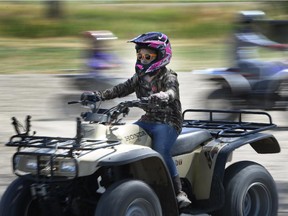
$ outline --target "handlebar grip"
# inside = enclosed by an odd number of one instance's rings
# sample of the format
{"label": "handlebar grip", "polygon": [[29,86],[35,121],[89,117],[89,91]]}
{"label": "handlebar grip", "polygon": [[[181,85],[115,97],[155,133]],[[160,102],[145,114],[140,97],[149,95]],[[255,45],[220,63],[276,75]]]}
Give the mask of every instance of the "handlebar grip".
{"label": "handlebar grip", "polygon": [[149,98],[147,97],[141,97],[140,100],[142,102],[148,102],[149,100]]}
{"label": "handlebar grip", "polygon": [[72,104],[81,103],[81,101],[71,101],[67,102],[67,104]]}

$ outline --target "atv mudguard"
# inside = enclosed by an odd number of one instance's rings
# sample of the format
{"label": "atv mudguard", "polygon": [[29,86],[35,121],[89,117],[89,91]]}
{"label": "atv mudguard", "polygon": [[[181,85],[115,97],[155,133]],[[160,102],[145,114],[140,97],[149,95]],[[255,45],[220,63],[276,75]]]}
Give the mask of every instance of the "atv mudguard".
{"label": "atv mudguard", "polygon": [[[210,75],[209,81],[210,80],[217,83],[221,85],[225,88],[227,88],[231,89],[231,93],[234,95],[248,94],[252,89],[251,83],[245,78],[242,74],[234,72],[228,72],[229,69],[222,69],[218,70],[216,69],[214,70],[208,70],[208,71],[204,73]],[[273,76],[263,77],[262,80],[258,80],[259,84],[258,85],[264,84],[266,89],[271,89],[271,91],[275,91],[278,87],[279,83],[280,82],[288,79],[288,69],[285,69],[280,71],[274,75]]]}
{"label": "atv mudguard", "polygon": [[258,133],[259,134],[254,134],[243,137],[232,142],[229,142],[229,144],[224,144],[222,148],[220,150],[217,156],[217,158],[215,166],[215,170],[214,174],[216,174],[223,179],[225,170],[225,165],[229,156],[235,149],[239,148],[244,145],[249,144],[250,144],[253,149],[258,153],[260,154],[273,153],[278,153],[281,151],[280,146],[278,142],[274,136],[270,134]]}
{"label": "atv mudguard", "polygon": [[217,139],[218,144],[214,145],[211,149],[211,146],[203,149],[205,157],[209,164],[214,164],[214,170],[213,175],[211,181],[211,187],[209,197],[207,200],[203,200],[203,206],[208,206],[213,209],[220,209],[224,205],[225,197],[224,195],[225,193],[223,185],[223,181],[225,172],[225,166],[229,159],[229,157],[235,149],[239,148],[249,143],[255,151],[260,154],[271,153],[280,153],[280,147],[278,142],[274,136],[269,134],[256,133],[258,134],[253,134],[242,137],[231,142],[231,141],[223,139]]}
{"label": "atv mudguard", "polygon": [[[274,136],[270,134],[259,133],[257,134],[253,134],[243,137],[240,138],[232,142],[227,143],[223,145],[223,147],[219,150],[216,161],[214,175],[218,175],[219,177],[223,179],[225,170],[225,166],[228,158],[231,153],[236,149],[247,144],[250,144],[253,149],[258,153],[260,154],[273,153],[278,153],[281,151],[280,146],[278,142]],[[221,145],[221,143],[218,144]]]}
{"label": "atv mudguard", "polygon": [[243,75],[235,73],[236,72],[218,71],[215,73],[211,74],[210,80],[218,83],[219,84],[223,85],[223,87],[231,89],[231,93],[234,95],[238,95],[245,94],[249,93],[251,90],[251,86],[249,82]]}
{"label": "atv mudguard", "polygon": [[161,157],[159,153],[150,148],[141,146],[139,144],[136,148],[135,145],[130,145],[121,144],[121,146],[119,146],[115,149],[119,150],[119,147],[121,148],[125,145],[126,151],[121,150],[117,152],[117,151],[114,152],[102,158],[99,162],[98,166],[109,166],[122,165],[132,163],[138,161],[140,161],[146,158],[153,158],[155,157],[161,159]]}
{"label": "atv mudguard", "polygon": [[[163,215],[179,215],[178,210],[178,206],[175,198],[175,194],[173,184],[167,167],[165,163],[160,154],[152,149],[147,147],[139,146],[139,147],[120,152],[121,153],[113,154],[113,153],[102,158],[97,166],[104,167],[113,167],[124,166],[129,167],[129,175],[125,178],[131,178],[141,180],[148,184],[155,192],[159,198],[162,207]],[[134,145],[128,145],[122,144],[116,147],[123,147],[127,149],[130,146],[136,146]]]}
{"label": "atv mudguard", "polygon": [[276,75],[272,77],[275,78],[282,80],[287,80],[288,78],[288,69],[285,69],[280,71],[276,74],[274,74]]}

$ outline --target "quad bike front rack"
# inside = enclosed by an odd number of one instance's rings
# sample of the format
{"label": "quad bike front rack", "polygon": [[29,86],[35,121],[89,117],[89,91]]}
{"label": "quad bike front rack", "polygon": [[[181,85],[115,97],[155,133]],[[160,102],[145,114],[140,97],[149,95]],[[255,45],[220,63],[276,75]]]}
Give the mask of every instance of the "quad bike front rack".
{"label": "quad bike front rack", "polygon": [[[78,174],[77,158],[92,151],[103,148],[112,148],[115,146],[120,144],[121,142],[117,140],[113,141],[103,140],[92,140],[83,138],[81,132],[81,122],[80,118],[77,118],[77,129],[75,138],[44,136],[35,136],[36,132],[30,135],[31,122],[31,117],[27,115],[25,127],[14,117],[12,119],[12,123],[16,131],[16,135],[12,136],[6,146],[13,147],[17,147],[17,151],[13,157],[13,169],[15,174],[19,176],[29,176],[26,178],[35,178],[40,180],[46,176],[50,176],[49,181],[59,181],[76,178]],[[30,173],[30,171],[25,172],[17,171],[20,163],[15,162],[21,158],[25,158],[22,160],[33,160],[36,165],[35,170],[31,171],[34,175],[25,175]],[[68,176],[67,172],[65,175],[60,172],[60,165],[64,161],[75,164],[75,170]]]}
{"label": "quad bike front rack", "polygon": [[[121,142],[116,140],[114,141],[100,140],[96,140],[82,139],[81,130],[81,122],[80,118],[77,118],[77,129],[75,138],[58,137],[44,136],[35,136],[36,132],[33,132],[33,135],[30,135],[30,131],[31,123],[30,125],[31,117],[27,115],[26,122],[26,128],[23,127],[18,120],[14,116],[12,119],[12,123],[14,127],[17,134],[11,137],[8,143],[6,143],[6,146],[14,147],[18,147],[18,152],[22,148],[42,148],[59,150],[59,149],[68,151],[64,155],[72,157],[75,150],[76,151],[91,151],[96,150],[100,148],[104,148],[113,146],[121,144],[119,143]],[[20,133],[20,127],[23,128],[24,132]],[[63,155],[63,150],[62,153]]]}

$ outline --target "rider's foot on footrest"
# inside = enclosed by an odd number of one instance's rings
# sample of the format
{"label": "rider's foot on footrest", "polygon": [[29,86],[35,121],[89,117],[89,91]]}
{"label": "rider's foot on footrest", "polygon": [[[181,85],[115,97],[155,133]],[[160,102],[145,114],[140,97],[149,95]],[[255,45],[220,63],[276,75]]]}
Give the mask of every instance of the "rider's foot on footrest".
{"label": "rider's foot on footrest", "polygon": [[188,206],[192,203],[187,196],[185,192],[181,191],[180,191],[177,196],[177,199],[180,210],[182,208],[184,208]]}

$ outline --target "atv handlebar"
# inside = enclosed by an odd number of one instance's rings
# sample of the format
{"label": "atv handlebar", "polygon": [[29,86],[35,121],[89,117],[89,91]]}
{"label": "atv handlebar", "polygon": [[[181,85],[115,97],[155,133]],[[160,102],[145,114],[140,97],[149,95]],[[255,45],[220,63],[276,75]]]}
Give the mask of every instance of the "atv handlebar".
{"label": "atv handlebar", "polygon": [[153,110],[158,111],[164,110],[167,103],[167,102],[162,101],[164,102],[159,104],[153,103],[151,103],[148,97],[142,97],[142,98],[134,100],[127,101],[121,102],[117,105],[111,108],[107,109],[100,109],[100,106],[102,101],[91,101],[87,100],[71,101],[67,103],[70,104],[75,104],[79,103],[83,106],[87,107],[91,110],[90,111],[82,113],[81,116],[82,117],[84,121],[90,121],[99,123],[110,124],[117,124],[121,120],[120,115],[122,114],[124,118],[129,112],[129,108],[136,107],[145,110],[149,109]]}
{"label": "atv handlebar", "polygon": [[[147,108],[149,103],[149,101],[148,97],[143,97],[141,98],[136,100],[126,101],[120,103],[116,106],[115,107],[119,106],[124,107],[122,106],[131,107]],[[87,105],[90,109],[92,104],[94,106],[92,107],[97,107],[98,100],[97,102],[88,100],[80,100],[78,101],[69,101],[68,103],[69,105],[74,104],[80,104],[87,107]],[[100,102],[101,104],[101,101]]]}

